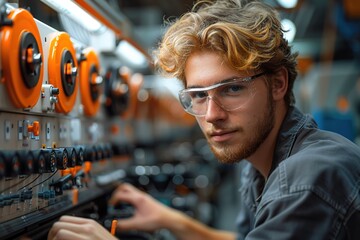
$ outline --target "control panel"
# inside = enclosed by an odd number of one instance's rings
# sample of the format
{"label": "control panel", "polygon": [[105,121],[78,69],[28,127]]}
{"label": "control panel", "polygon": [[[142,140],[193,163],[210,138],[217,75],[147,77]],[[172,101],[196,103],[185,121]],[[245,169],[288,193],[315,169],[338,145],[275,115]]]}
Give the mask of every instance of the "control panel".
{"label": "control panel", "polygon": [[123,179],[132,143],[132,139],[124,129],[132,127],[129,124],[133,113],[137,94],[142,84],[141,74],[136,74],[136,81],[131,81],[134,75],[129,68],[121,65],[121,61],[105,64],[97,50],[72,38],[69,33],[57,30],[34,18],[29,10],[2,3],[0,15],[0,75],[0,235],[0,239],[13,239],[26,236],[35,239],[43,239],[53,221],[65,213],[81,215],[88,210],[101,216],[98,201],[106,201],[106,197],[114,188],[119,180]]}

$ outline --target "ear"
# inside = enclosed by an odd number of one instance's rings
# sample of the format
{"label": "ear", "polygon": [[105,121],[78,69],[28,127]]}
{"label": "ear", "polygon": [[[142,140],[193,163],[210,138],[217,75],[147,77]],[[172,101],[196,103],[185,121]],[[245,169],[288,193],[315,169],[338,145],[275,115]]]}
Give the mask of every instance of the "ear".
{"label": "ear", "polygon": [[284,97],[287,91],[288,87],[288,72],[286,68],[284,67],[282,67],[276,71],[273,75],[272,84],[272,92],[273,98],[276,102],[277,101],[284,99]]}

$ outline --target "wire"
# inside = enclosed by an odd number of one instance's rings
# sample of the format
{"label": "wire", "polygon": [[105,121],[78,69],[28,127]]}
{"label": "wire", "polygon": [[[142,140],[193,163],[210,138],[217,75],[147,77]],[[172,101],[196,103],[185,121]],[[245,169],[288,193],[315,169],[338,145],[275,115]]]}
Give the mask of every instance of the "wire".
{"label": "wire", "polygon": [[10,186],[7,188],[2,190],[0,193],[1,194],[14,187],[25,181],[26,179],[30,177],[30,175],[29,175],[23,179],[15,184],[11,186]]}
{"label": "wire", "polygon": [[30,190],[35,187],[43,183],[48,180],[55,175],[58,171],[57,169],[56,171],[47,178],[39,183],[29,188],[29,190]]}
{"label": "wire", "polygon": [[38,176],[34,179],[28,183],[28,184],[17,190],[18,191],[19,191],[25,188],[38,179],[41,175],[42,174],[38,174]]}

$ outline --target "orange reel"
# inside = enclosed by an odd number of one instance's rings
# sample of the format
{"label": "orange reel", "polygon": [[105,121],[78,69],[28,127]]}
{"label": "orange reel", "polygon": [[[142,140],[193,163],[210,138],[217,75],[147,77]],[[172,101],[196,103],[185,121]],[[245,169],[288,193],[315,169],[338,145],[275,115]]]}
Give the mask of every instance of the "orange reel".
{"label": "orange reel", "polygon": [[4,81],[10,98],[15,107],[20,108],[32,108],[37,102],[40,96],[43,74],[42,55],[43,51],[39,32],[33,16],[27,11],[23,9],[15,9],[10,11],[8,17],[12,24],[2,27],[1,34],[1,56]]}

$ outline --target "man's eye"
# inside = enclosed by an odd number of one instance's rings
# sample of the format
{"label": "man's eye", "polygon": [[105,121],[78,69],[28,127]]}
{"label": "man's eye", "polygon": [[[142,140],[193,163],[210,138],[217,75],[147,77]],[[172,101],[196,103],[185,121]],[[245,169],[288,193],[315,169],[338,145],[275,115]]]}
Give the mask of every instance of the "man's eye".
{"label": "man's eye", "polygon": [[223,93],[226,94],[238,94],[242,92],[246,87],[245,88],[244,84],[236,83],[238,84],[233,84],[225,86],[224,87],[222,90]]}
{"label": "man's eye", "polygon": [[191,98],[194,99],[198,99],[205,98],[209,95],[205,92],[203,91],[197,91],[195,92],[191,92],[190,95],[191,93]]}

